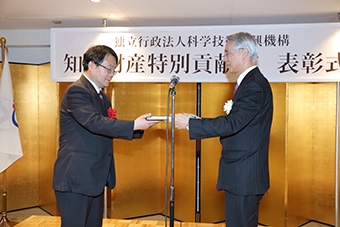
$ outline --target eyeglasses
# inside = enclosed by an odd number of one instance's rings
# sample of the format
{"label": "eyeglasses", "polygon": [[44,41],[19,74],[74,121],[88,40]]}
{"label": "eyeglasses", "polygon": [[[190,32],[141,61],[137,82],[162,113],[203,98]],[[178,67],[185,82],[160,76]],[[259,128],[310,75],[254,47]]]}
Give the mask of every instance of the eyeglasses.
{"label": "eyeglasses", "polygon": [[118,72],[114,70],[116,69],[111,69],[106,67],[106,66],[99,64],[97,64],[97,65],[102,67],[107,70],[108,73],[111,74],[116,75],[117,73]]}
{"label": "eyeglasses", "polygon": [[245,48],[236,48],[238,49],[225,50],[224,53],[223,57],[227,57],[230,52],[234,51],[238,51],[243,49]]}

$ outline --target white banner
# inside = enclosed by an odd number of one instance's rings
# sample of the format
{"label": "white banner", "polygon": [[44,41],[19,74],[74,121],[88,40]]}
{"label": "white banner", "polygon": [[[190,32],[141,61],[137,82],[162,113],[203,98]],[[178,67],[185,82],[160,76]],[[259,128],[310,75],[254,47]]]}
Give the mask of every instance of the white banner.
{"label": "white banner", "polygon": [[2,72],[0,88],[0,151],[0,173],[7,169],[10,165],[23,156],[18,126],[14,105],[13,93],[12,84],[9,66],[8,61],[7,54],[6,54],[4,63],[4,67]]}
{"label": "white banner", "polygon": [[258,64],[260,69],[270,82],[305,82],[340,81],[340,23],[329,23],[325,24],[302,24],[268,25],[228,26],[155,27],[118,27],[96,28],[69,28],[51,29],[51,81],[69,82],[78,79],[82,72],[82,56],[90,46],[101,44],[109,46],[115,50],[121,61],[117,68],[119,72],[112,80],[118,82],[169,82],[172,75],[176,75],[180,77],[181,82],[221,82],[236,81],[236,75],[225,73],[223,58],[226,36],[241,31],[248,32],[254,36],[259,46],[259,55]]}

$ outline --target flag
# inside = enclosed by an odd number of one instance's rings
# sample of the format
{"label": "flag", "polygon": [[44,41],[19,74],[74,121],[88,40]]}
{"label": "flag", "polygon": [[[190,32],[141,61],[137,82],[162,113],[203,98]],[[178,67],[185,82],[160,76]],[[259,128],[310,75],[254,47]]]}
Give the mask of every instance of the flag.
{"label": "flag", "polygon": [[0,91],[0,173],[7,169],[10,165],[23,156],[20,138],[18,126],[16,118],[15,108],[14,104],[12,83],[11,78],[7,54],[5,54],[5,59],[3,63],[3,69],[1,78]]}

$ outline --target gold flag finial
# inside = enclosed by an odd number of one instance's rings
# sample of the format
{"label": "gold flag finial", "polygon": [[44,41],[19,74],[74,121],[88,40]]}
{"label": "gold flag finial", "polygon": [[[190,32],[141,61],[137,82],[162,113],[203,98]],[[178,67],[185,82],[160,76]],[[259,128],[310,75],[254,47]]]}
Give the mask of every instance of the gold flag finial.
{"label": "gold flag finial", "polygon": [[[0,40],[2,52],[2,56],[5,54],[5,49],[8,54],[8,48],[4,45],[6,45],[6,39],[3,37],[1,37]],[[3,60],[5,60],[3,58],[5,57],[2,57],[2,61]]]}
{"label": "gold flag finial", "polygon": [[6,39],[3,37],[2,36],[0,40],[1,42],[1,46],[5,46],[6,42]]}
{"label": "gold flag finial", "polygon": [[0,38],[1,46],[1,52],[2,66],[2,70],[4,67],[4,63],[3,65],[5,58],[5,50],[8,54],[8,50],[6,46],[5,47],[6,41],[7,40],[3,37]]}

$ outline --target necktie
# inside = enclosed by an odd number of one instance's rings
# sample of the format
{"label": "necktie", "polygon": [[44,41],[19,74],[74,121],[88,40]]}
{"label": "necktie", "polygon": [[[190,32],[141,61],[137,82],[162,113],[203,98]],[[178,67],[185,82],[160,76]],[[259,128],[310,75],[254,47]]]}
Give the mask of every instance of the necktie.
{"label": "necktie", "polygon": [[98,94],[102,101],[103,101],[103,94],[101,90],[100,91]]}
{"label": "necktie", "polygon": [[234,86],[234,95],[238,87],[238,83],[236,82]]}

